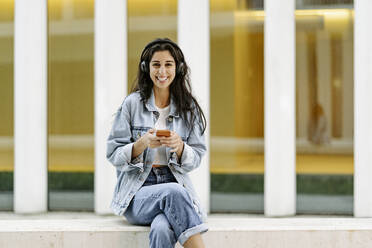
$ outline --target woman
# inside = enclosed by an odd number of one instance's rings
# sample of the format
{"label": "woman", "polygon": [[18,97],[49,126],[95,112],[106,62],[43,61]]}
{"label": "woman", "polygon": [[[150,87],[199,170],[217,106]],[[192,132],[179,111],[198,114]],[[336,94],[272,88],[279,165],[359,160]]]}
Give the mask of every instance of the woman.
{"label": "woman", "polygon": [[[187,173],[198,167],[206,149],[204,138],[206,122],[203,112],[192,94],[188,75],[189,69],[186,63],[182,52],[178,45],[168,39],[156,39],[148,44],[144,49],[141,55],[138,74],[136,84],[131,94],[127,96],[118,111],[110,134],[108,139],[107,158],[116,168],[118,179],[111,206],[116,214],[125,216],[129,223],[140,225],[151,225],[150,234],[150,247],[174,247],[177,240],[185,247],[204,247],[200,234],[209,230],[203,222],[207,216],[202,209]],[[170,130],[170,137],[160,136],[158,130]]]}

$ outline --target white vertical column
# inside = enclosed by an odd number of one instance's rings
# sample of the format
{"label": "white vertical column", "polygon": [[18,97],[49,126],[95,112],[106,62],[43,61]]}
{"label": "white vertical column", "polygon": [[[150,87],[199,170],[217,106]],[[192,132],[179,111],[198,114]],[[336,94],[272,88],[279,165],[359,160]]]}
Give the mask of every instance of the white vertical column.
{"label": "white vertical column", "polygon": [[264,39],[265,97],[265,194],[264,213],[268,216],[278,216],[291,215],[295,214],[296,206],[295,141],[295,18],[294,16],[295,4],[294,0],[283,1],[271,0],[265,0],[265,15]]}
{"label": "white vertical column", "polygon": [[14,211],[17,213],[33,213],[47,211],[47,0],[15,0],[15,24],[14,47],[14,106],[15,110],[14,121],[15,158],[14,175]]}
{"label": "white vertical column", "polygon": [[209,0],[178,0],[178,43],[185,55],[186,61],[191,69],[191,78],[193,93],[197,99],[203,110],[207,120],[206,140],[207,144],[207,153],[204,157],[199,168],[191,173],[191,177],[196,190],[201,199],[203,205],[209,212],[210,184],[209,159],[209,141],[210,137],[209,130],[210,124],[209,119],[210,110],[209,106],[210,98],[210,52],[209,19]]}
{"label": "white vertical column", "polygon": [[101,214],[111,213],[109,206],[111,201],[116,181],[115,168],[106,160],[106,147],[107,139],[112,125],[113,117],[123,100],[127,90],[127,1],[119,0],[95,0],[95,87],[95,172],[95,182],[94,186],[95,204],[95,212]]}
{"label": "white vertical column", "polygon": [[372,137],[372,69],[372,32],[371,28],[372,18],[372,1],[368,0],[354,0],[355,15],[354,30],[354,111],[355,115],[354,120],[354,157],[355,161],[354,166],[354,215],[357,217],[372,217]]}

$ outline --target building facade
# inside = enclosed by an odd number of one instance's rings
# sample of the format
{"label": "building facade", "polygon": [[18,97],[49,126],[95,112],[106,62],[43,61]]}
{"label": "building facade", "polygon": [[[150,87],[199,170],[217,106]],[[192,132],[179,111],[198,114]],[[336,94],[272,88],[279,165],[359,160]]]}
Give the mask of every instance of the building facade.
{"label": "building facade", "polygon": [[100,213],[110,213],[109,204],[116,179],[114,169],[105,159],[106,141],[113,115],[123,99],[130,91],[136,76],[141,51],[148,42],[157,37],[168,37],[177,42],[183,50],[191,70],[193,90],[208,118],[207,138],[209,151],[198,170],[192,173],[192,178],[204,205],[212,212],[263,213],[268,216],[279,216],[299,214],[343,214],[364,217],[372,217],[371,149],[372,141],[372,69],[372,37],[370,29],[372,4],[369,0],[213,0],[209,1],[171,0],[150,1],[146,0],[111,1],[97,0],[57,0],[41,1],[8,0],[0,2],[0,88],[2,121],[0,127],[0,210],[11,210],[21,214],[54,210],[88,210]]}

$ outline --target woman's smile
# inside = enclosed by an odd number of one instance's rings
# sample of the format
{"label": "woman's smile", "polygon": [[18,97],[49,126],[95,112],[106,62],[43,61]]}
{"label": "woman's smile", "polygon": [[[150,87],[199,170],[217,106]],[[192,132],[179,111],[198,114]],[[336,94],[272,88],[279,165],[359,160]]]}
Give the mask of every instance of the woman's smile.
{"label": "woman's smile", "polygon": [[161,82],[165,82],[168,78],[168,77],[161,76],[163,77],[157,76],[156,79]]}
{"label": "woman's smile", "polygon": [[150,77],[152,80],[154,84],[154,88],[163,89],[168,89],[170,85],[173,81],[175,77],[176,67],[176,63],[174,59],[168,50],[164,50],[166,51],[159,51],[155,52],[150,62]]}

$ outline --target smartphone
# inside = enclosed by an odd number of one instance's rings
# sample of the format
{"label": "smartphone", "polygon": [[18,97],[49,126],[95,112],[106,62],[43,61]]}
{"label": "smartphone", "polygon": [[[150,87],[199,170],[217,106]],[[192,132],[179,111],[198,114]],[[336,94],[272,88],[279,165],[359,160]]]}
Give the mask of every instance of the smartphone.
{"label": "smartphone", "polygon": [[170,135],[170,130],[157,130],[156,132],[156,136],[159,137],[169,137]]}

